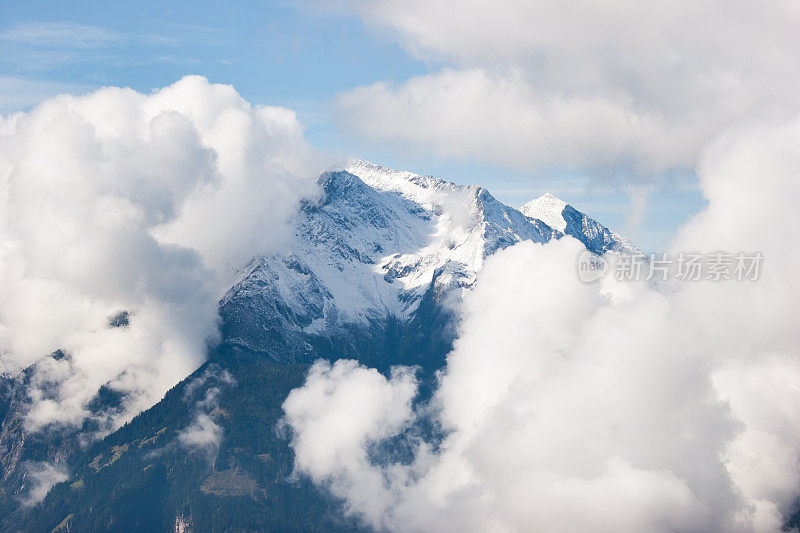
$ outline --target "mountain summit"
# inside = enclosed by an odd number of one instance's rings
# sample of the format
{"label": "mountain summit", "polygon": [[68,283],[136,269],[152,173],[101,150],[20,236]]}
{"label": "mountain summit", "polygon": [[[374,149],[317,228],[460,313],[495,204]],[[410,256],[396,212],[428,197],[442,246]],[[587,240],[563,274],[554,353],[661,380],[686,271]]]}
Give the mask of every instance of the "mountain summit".
{"label": "mountain summit", "polygon": [[599,254],[610,252],[614,253],[631,254],[639,253],[638,249],[626,238],[604,226],[595,220],[550,193],[545,194],[523,205],[519,210],[526,216],[542,221],[562,234],[571,236],[579,240],[590,250]]}
{"label": "mountain summit", "polygon": [[[546,242],[561,235],[543,222],[529,217],[495,199],[486,189],[473,185],[465,186],[432,177],[392,170],[357,159],[344,169],[325,173],[317,180],[322,192],[317,199],[304,203],[293,222],[295,231],[284,254],[255,259],[241,274],[221,303],[226,340],[251,349],[268,352],[281,361],[306,361],[319,355],[313,348],[316,339],[345,336],[352,339],[347,346],[380,337],[375,328],[383,329],[392,323],[409,324],[427,313],[448,314],[457,307],[464,292],[473,284],[485,258],[496,251],[524,240]],[[276,337],[283,339],[281,353],[272,353]]]}

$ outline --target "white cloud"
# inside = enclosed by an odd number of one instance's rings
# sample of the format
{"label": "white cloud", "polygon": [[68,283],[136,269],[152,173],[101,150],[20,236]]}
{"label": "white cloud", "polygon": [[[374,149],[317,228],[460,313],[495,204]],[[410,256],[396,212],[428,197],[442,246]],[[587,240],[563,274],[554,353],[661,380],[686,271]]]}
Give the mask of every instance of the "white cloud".
{"label": "white cloud", "polygon": [[[316,192],[312,178],[319,172],[319,156],[308,146],[294,114],[287,109],[250,105],[231,86],[211,84],[203,78],[191,76],[147,96],[128,89],[106,88],[84,96],[58,96],[29,111],[0,119],[0,369],[10,373],[37,362],[27,424],[31,430],[53,422],[78,424],[87,416],[86,405],[103,383],[125,395],[122,413],[111,413],[110,428],[159,400],[164,392],[203,363],[207,341],[216,336],[217,304],[232,269],[251,257],[276,250],[288,234],[288,218],[295,212],[300,198]],[[128,327],[108,327],[109,318],[123,310],[132,313]],[[43,356],[61,348],[68,356],[59,360]]]}
{"label": "white cloud", "polygon": [[456,7],[445,1],[352,0],[351,6],[376,32],[393,37],[412,54],[442,69],[395,85],[380,83],[344,93],[338,100],[341,120],[351,131],[376,141],[401,141],[448,156],[472,157],[528,170],[554,165],[620,173],[633,172],[646,175],[678,167],[691,168],[701,150],[719,131],[745,115],[798,110],[795,87],[800,80],[800,39],[797,32],[800,13],[796,3],[784,1],[765,4],[742,0],[731,2],[715,0],[646,3],[627,0],[600,3],[584,1],[564,2],[505,0],[491,3],[475,1],[462,2]]}
{"label": "white cloud", "polygon": [[68,471],[62,466],[53,465],[47,462],[33,462],[25,464],[26,474],[26,482],[29,486],[27,493],[21,502],[25,506],[32,506],[42,501],[53,486],[68,479],[69,475]]}
{"label": "white cloud", "polygon": [[[191,401],[195,396],[198,390],[211,381],[219,385],[236,386],[237,382],[230,372],[226,369],[222,369],[217,364],[211,364],[201,374],[190,381],[185,385],[183,394],[184,400]],[[217,406],[218,395],[220,391],[219,387],[211,387],[206,390],[206,396],[202,401],[198,402],[198,406],[212,409]]]}
{"label": "white cloud", "polygon": [[292,442],[296,455],[296,469],[330,485],[336,495],[345,499],[354,512],[364,513],[376,520],[384,510],[384,502],[389,496],[384,480],[384,473],[370,466],[367,447],[369,443],[379,441],[395,434],[408,422],[411,414],[411,401],[416,391],[416,381],[411,370],[403,367],[396,367],[388,379],[375,370],[366,368],[351,360],[339,360],[332,365],[326,361],[317,361],[310,370],[304,386],[292,391],[282,406],[294,432]]}
{"label": "white cloud", "polygon": [[[658,287],[609,279],[597,285],[580,284],[575,275],[575,262],[582,247],[568,238],[545,245],[521,243],[488,258],[474,291],[465,299],[464,322],[431,404],[434,419],[447,433],[438,448],[410,439],[415,454],[411,463],[388,462],[368,453],[386,438],[398,436],[419,419],[409,408],[407,385],[376,377],[374,400],[366,390],[357,405],[382,405],[391,410],[378,418],[355,407],[346,410],[330,408],[328,399],[349,394],[350,375],[373,372],[357,365],[344,376],[328,367],[317,368],[305,386],[291,394],[309,399],[303,405],[285,405],[287,423],[292,428],[297,470],[346,501],[347,509],[375,527],[398,531],[736,531],[778,532],[800,493],[800,426],[795,411],[800,398],[800,342],[795,313],[800,291],[796,278],[800,216],[794,204],[798,189],[800,119],[732,130],[706,151],[698,172],[710,206],[684,228],[674,242],[674,250],[762,251],[765,259],[761,278],[757,282],[687,283]],[[297,445],[314,436],[326,445],[323,462],[314,448]],[[335,428],[336,438],[324,440],[325,428]],[[394,388],[403,401],[386,402]]]}
{"label": "white cloud", "polygon": [[[220,418],[227,418],[230,414],[219,407],[219,400],[223,387],[235,387],[237,383],[235,379],[228,370],[224,370],[215,364],[211,364],[204,371],[186,384],[183,391],[183,400],[193,404],[194,415],[191,422],[185,427],[177,432],[176,439],[164,447],[154,451],[152,455],[160,455],[178,445],[187,451],[204,456],[209,465],[213,465],[218,455],[219,450],[224,438],[224,428],[219,424]],[[206,387],[202,395],[197,392]],[[205,386],[210,383],[214,385]]]}
{"label": "white cloud", "polygon": [[191,424],[179,432],[177,437],[180,444],[191,451],[202,452],[211,460],[216,458],[221,443],[223,438],[223,430],[221,426],[215,423],[213,419],[207,414],[203,413],[198,413]]}
{"label": "white cloud", "polygon": [[692,123],[670,124],[661,116],[644,114],[630,105],[594,94],[567,96],[558,92],[541,92],[528,84],[518,69],[495,76],[481,69],[472,68],[461,70],[447,70],[414,78],[397,87],[381,83],[343,93],[337,99],[340,120],[345,127],[372,140],[387,141],[401,140],[426,149],[432,148],[442,157],[463,156],[483,158],[497,164],[522,168],[556,166],[588,167],[595,172],[605,172],[634,163],[642,165],[641,170],[658,170],[677,164],[691,164],[696,156],[697,144],[706,140],[708,132]]}

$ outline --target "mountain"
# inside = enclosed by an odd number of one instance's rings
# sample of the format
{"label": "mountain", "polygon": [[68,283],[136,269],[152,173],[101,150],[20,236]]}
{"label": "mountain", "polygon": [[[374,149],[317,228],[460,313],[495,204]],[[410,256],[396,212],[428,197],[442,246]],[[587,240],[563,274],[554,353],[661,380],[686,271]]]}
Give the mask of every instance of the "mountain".
{"label": "mountain", "polygon": [[[396,328],[402,337],[388,340],[402,343],[417,320],[434,321],[454,312],[465,290],[472,286],[485,258],[498,250],[525,239],[544,243],[557,235],[551,227],[499,202],[482,187],[457,185],[443,180],[388,169],[358,160],[345,170],[327,173],[319,178],[321,197],[303,204],[294,223],[296,230],[283,255],[256,259],[242,271],[221,304],[225,341],[259,352],[278,362],[309,362],[319,357],[320,344],[337,344],[343,356],[362,356],[366,352],[381,353],[381,348],[368,342],[389,335],[387,328]],[[421,363],[393,353],[387,362]],[[374,358],[370,362],[382,367],[385,362]],[[416,339],[412,351],[417,351],[422,339]]]}
{"label": "mountain", "polygon": [[609,253],[636,254],[640,252],[630,241],[596,221],[550,193],[547,193],[521,206],[520,212],[531,218],[540,220],[562,234],[569,235],[579,240],[590,250],[599,254]]}
{"label": "mountain", "polygon": [[[571,234],[596,253],[636,250],[627,240],[548,194],[517,210],[498,201],[486,189],[393,170],[356,159],[345,168],[319,176],[319,195],[302,203],[292,222],[294,232],[282,253],[254,259],[237,273],[219,306],[222,342],[208,351],[208,362],[170,391],[163,400],[100,441],[86,443],[82,432],[23,435],[20,428],[25,412],[25,376],[35,372],[34,366],[21,377],[0,380],[0,464],[2,468],[0,530],[146,531],[170,530],[358,530],[361,525],[343,516],[335,502],[311,484],[291,477],[293,459],[286,436],[280,432],[281,404],[290,390],[301,385],[309,365],[316,359],[353,358],[384,371],[397,364],[417,365],[423,391],[430,388],[453,343],[461,298],[473,286],[485,259],[499,250],[524,240],[544,242]],[[27,464],[55,464],[69,479],[56,485],[42,502],[30,508],[19,505],[29,486]],[[92,405],[100,411],[121,400],[102,392]]]}

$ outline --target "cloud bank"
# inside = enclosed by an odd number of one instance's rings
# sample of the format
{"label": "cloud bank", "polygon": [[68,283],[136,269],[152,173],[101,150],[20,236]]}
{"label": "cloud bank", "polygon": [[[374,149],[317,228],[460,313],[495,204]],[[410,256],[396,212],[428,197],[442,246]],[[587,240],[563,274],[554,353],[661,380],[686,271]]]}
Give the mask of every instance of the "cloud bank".
{"label": "cloud bank", "polygon": [[84,96],[58,96],[29,111],[0,118],[0,371],[12,375],[35,363],[26,424],[31,431],[52,423],[80,425],[89,414],[87,404],[103,385],[122,396],[122,405],[97,417],[102,427],[110,428],[159,400],[166,390],[197,368],[205,357],[206,343],[217,335],[217,303],[233,269],[255,255],[276,251],[288,234],[288,221],[302,197],[316,193],[312,179],[319,171],[320,156],[304,141],[302,128],[291,110],[248,104],[231,86],[214,84],[192,75],[147,96],[129,89],[105,88]]}
{"label": "cloud bank", "polygon": [[[800,488],[800,426],[795,411],[800,399],[800,335],[796,327],[796,307],[800,297],[796,274],[800,217],[793,200],[800,195],[800,118],[732,129],[704,152],[698,172],[710,206],[680,231],[673,250],[759,250],[765,255],[762,278],[755,282],[688,282],[655,286],[612,279],[588,286],[577,281],[574,264],[582,248],[575,240],[565,239],[544,245],[523,242],[488,258],[475,289],[464,301],[464,323],[429,407],[413,409],[414,383],[401,368],[388,379],[352,362],[315,366],[303,387],[292,392],[284,405],[296,458],[295,468],[342,500],[346,509],[377,529],[397,531],[454,531],[777,532],[795,508]],[[412,429],[429,410],[446,436],[440,444],[424,442]],[[376,452],[389,439],[401,439],[414,451],[412,459],[398,462]]]}
{"label": "cloud bank", "polygon": [[411,54],[433,66],[433,72],[394,84],[382,82],[343,93],[338,100],[340,122],[349,130],[371,140],[406,143],[441,155],[475,158],[528,171],[553,166],[645,176],[679,167],[691,169],[704,146],[719,132],[743,115],[797,111],[796,87],[800,81],[800,38],[796,29],[800,22],[800,7],[791,1],[758,3],[747,0],[712,0],[645,3],[628,0],[598,3],[580,0],[561,2],[511,0],[459,2],[458,7],[444,0],[353,0],[347,3],[376,33],[393,38]]}

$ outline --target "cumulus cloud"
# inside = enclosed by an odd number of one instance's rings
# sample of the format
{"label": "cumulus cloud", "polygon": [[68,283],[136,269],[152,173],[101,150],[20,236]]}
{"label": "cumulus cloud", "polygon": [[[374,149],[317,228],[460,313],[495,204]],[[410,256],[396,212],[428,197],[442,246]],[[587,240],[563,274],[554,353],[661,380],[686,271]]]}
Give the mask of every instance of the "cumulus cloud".
{"label": "cumulus cloud", "polygon": [[[207,342],[216,337],[217,303],[233,269],[255,255],[276,251],[288,234],[288,221],[302,197],[316,193],[313,182],[321,159],[303,139],[302,128],[291,110],[248,104],[231,86],[212,84],[202,77],[189,76],[148,96],[128,89],[106,88],[84,96],[58,96],[28,112],[0,117],[0,371],[13,374],[35,363],[27,425],[30,431],[54,422],[79,425],[89,414],[86,406],[102,385],[122,394],[122,406],[99,422],[110,428],[159,400],[164,392],[203,363]],[[122,312],[128,312],[127,324],[113,321]]]}
{"label": "cumulus cloud", "polygon": [[30,107],[56,95],[68,92],[72,93],[89,91],[88,87],[78,85],[39,80],[31,80],[18,77],[0,76],[0,114],[6,114],[21,109]]}
{"label": "cumulus cloud", "polygon": [[293,390],[283,404],[283,408],[294,432],[292,442],[296,455],[296,468],[299,472],[310,473],[315,480],[329,484],[336,495],[345,499],[352,512],[363,513],[376,518],[384,511],[383,502],[388,496],[383,472],[371,466],[368,455],[369,445],[397,434],[410,419],[412,400],[416,392],[416,382],[412,370],[404,367],[396,367],[388,380],[375,369],[368,369],[351,360],[339,360],[332,365],[326,361],[318,361],[312,366],[303,387]]}
{"label": "cumulus cloud", "polygon": [[643,3],[629,0],[599,3],[586,1],[561,2],[506,0],[491,3],[475,1],[460,2],[456,8],[448,1],[353,0],[347,3],[377,32],[394,37],[409,53],[441,69],[394,85],[382,82],[343,93],[338,99],[340,120],[352,132],[377,141],[402,141],[443,155],[472,157],[529,170],[553,165],[645,175],[678,167],[691,168],[703,147],[720,131],[742,115],[796,111],[795,87],[800,80],[800,40],[796,28],[800,22],[800,9],[792,2],[755,3],[748,0],[729,2],[715,0]]}
{"label": "cumulus cloud", "polygon": [[[420,422],[420,415],[410,408],[409,384],[373,375],[371,388],[347,409],[333,408],[329,399],[349,395],[354,377],[375,372],[351,363],[340,363],[347,373],[326,365],[315,367],[304,387],[293,392],[284,407],[296,456],[296,469],[343,500],[347,509],[375,528],[397,531],[678,531],[777,532],[794,509],[800,489],[800,426],[794,409],[800,400],[800,339],[794,314],[800,295],[796,275],[799,216],[794,203],[798,195],[800,119],[736,128],[705,151],[698,172],[710,206],[682,229],[674,242],[674,250],[760,250],[765,256],[761,279],[754,282],[689,282],[660,285],[617,281],[611,276],[596,284],[581,284],[574,271],[581,245],[569,238],[543,245],[522,242],[488,259],[473,292],[465,298],[462,327],[428,410],[445,435],[441,442],[425,443],[405,428]],[[414,451],[412,460],[398,461],[373,452],[388,439],[401,439]],[[302,444],[312,440],[325,441],[323,452]],[[372,405],[384,406],[376,417]],[[320,438],[333,430],[335,439]]]}

